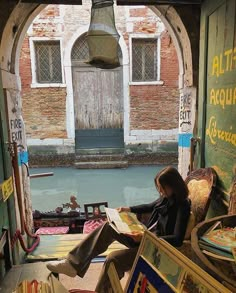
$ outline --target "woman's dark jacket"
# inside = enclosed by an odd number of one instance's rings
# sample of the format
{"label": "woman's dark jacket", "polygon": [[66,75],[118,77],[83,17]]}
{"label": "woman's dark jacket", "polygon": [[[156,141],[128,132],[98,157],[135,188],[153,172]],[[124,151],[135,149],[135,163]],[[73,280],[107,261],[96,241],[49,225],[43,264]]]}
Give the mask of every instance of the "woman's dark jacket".
{"label": "woman's dark jacket", "polygon": [[155,232],[157,236],[163,238],[172,245],[177,247],[182,245],[182,241],[183,242],[190,213],[191,203],[190,199],[185,199],[179,203],[174,197],[169,198],[161,197],[161,198],[149,204],[144,204],[130,207],[131,212],[138,214],[145,213],[152,213],[147,224],[147,228],[151,227],[153,224],[157,223],[155,226]]}

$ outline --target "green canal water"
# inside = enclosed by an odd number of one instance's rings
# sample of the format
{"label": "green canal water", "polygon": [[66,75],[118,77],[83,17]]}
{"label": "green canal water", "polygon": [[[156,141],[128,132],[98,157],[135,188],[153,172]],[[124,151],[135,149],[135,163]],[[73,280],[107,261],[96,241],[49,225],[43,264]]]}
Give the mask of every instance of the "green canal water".
{"label": "green canal water", "polygon": [[55,176],[49,177],[35,178],[30,180],[32,198],[33,210],[48,211],[53,210],[64,203],[69,202],[70,194],[76,194],[78,203],[81,205],[83,211],[83,204],[88,203],[107,201],[109,206],[110,207],[127,206],[150,202],[156,199],[159,195],[156,190],[154,184],[154,176],[165,166],[156,166],[140,166],[130,167],[126,169],[109,169],[83,170],[71,168],[33,168],[29,170],[31,174],[47,172],[53,172]]}

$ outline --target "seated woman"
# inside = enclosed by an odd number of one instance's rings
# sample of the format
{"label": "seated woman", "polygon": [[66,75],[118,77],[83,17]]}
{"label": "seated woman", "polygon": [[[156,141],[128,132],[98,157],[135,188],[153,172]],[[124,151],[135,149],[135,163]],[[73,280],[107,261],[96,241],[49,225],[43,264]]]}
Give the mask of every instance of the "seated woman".
{"label": "seated woman", "polygon": [[[141,233],[119,234],[106,222],[91,233],[69,253],[65,260],[51,262],[47,264],[48,269],[56,273],[62,273],[72,277],[78,275],[83,278],[93,258],[104,252],[113,241],[118,241],[129,248],[110,253],[106,259],[95,291],[101,293],[106,293],[110,291],[110,283],[107,274],[107,268],[112,261],[116,268],[119,278],[123,277],[125,272],[130,270],[132,266],[140,244],[143,234]],[[160,194],[160,198],[150,204],[146,204],[130,207],[122,207],[117,210],[122,211],[130,211],[136,213],[151,213],[147,228],[158,236],[164,239],[174,246],[181,246],[183,241],[190,213],[190,201],[188,198],[188,189],[184,181],[178,171],[172,167],[166,167],[156,176],[154,180],[156,187]]]}

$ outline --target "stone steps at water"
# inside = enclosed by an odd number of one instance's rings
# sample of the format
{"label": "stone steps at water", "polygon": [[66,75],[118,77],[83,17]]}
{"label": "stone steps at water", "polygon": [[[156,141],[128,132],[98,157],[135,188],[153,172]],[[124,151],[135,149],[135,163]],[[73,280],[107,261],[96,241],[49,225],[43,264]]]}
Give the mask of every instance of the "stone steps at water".
{"label": "stone steps at water", "polygon": [[76,155],[75,160],[75,162],[95,162],[112,161],[126,161],[124,154],[105,154],[98,154],[96,155]]}
{"label": "stone steps at water", "polygon": [[84,169],[101,169],[120,168],[127,168],[128,166],[128,161],[125,157],[123,153],[118,155],[77,155],[76,158],[74,165],[75,168]]}
{"label": "stone steps at water", "polygon": [[104,169],[121,168],[127,168],[128,166],[128,161],[89,161],[85,162],[76,162],[74,163],[74,167],[78,169]]}
{"label": "stone steps at water", "polygon": [[124,148],[97,148],[89,149],[85,148],[87,149],[76,149],[76,154],[79,155],[112,155],[120,155],[124,154]]}

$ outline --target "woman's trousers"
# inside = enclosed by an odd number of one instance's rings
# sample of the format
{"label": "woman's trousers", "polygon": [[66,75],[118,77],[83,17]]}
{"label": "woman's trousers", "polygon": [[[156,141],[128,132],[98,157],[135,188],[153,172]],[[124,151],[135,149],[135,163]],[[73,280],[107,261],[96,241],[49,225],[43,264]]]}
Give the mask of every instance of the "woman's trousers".
{"label": "woman's trousers", "polygon": [[106,259],[96,288],[96,292],[103,293],[101,292],[108,293],[110,290],[110,284],[107,273],[107,270],[111,261],[114,264],[120,279],[123,277],[125,272],[130,270],[134,261],[138,248],[139,244],[136,243],[129,237],[119,233],[114,229],[112,227],[107,221],[106,223],[94,230],[71,251],[69,253],[67,257],[72,266],[76,269],[77,273],[80,277],[84,276],[93,258],[106,251],[108,247],[112,242],[117,241],[125,245],[128,249],[124,249],[110,253]]}

